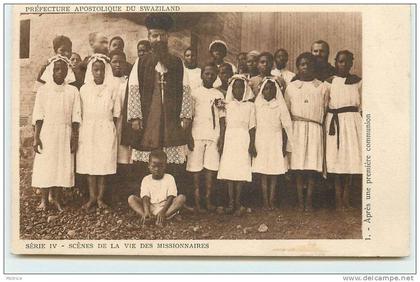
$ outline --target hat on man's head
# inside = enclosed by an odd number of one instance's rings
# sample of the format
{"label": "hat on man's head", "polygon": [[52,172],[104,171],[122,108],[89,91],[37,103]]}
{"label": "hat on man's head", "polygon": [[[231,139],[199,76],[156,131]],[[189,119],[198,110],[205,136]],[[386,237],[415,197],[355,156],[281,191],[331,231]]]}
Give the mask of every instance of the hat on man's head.
{"label": "hat on man's head", "polygon": [[220,40],[215,40],[211,42],[209,46],[209,50],[211,53],[214,49],[219,48],[224,49],[227,53],[227,45],[224,41]]}
{"label": "hat on man's head", "polygon": [[145,22],[146,27],[148,30],[153,29],[159,29],[163,30],[168,31],[173,27],[174,23],[173,19],[172,18],[169,14],[163,13],[151,13],[146,17]]}

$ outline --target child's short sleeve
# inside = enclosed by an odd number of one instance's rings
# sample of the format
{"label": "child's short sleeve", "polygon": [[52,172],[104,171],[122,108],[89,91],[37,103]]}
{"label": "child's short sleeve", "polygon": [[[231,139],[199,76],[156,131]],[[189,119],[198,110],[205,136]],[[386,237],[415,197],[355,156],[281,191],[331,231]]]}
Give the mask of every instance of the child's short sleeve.
{"label": "child's short sleeve", "polygon": [[74,89],[72,86],[72,88],[74,92],[74,98],[72,112],[72,123],[81,123],[81,108],[80,95],[78,90],[74,87]]}
{"label": "child's short sleeve", "polygon": [[167,184],[167,197],[172,196],[176,197],[177,195],[177,189],[175,180],[173,176],[168,174],[167,177],[168,175],[166,186]]}
{"label": "child's short sleeve", "polygon": [[150,184],[148,180],[149,179],[148,177],[144,177],[141,183],[140,192],[140,198],[147,197],[151,198],[150,188]]}
{"label": "child's short sleeve", "polygon": [[255,127],[256,125],[256,121],[255,104],[250,102],[249,101],[250,105],[250,109],[249,122],[249,130]]}
{"label": "child's short sleeve", "polygon": [[36,95],[35,102],[33,110],[32,119],[32,124],[35,125],[37,120],[44,120],[45,115],[45,111],[43,99],[44,93],[44,87],[40,87],[37,91]]}

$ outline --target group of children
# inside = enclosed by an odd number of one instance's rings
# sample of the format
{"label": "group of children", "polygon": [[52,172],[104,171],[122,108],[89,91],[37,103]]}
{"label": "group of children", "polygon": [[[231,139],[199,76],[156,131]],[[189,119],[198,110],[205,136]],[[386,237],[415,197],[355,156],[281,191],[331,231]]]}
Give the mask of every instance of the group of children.
{"label": "group of children", "polygon": [[[296,75],[284,68],[287,61],[287,51],[281,48],[274,54],[254,51],[239,54],[237,67],[224,60],[227,49],[225,42],[215,41],[208,47],[213,60],[198,69],[194,51],[189,47],[184,54],[185,63],[184,84],[189,84],[194,107],[191,135],[188,139],[187,171],[192,174],[194,194],[193,209],[201,213],[200,178],[205,177],[205,207],[209,212],[217,209],[212,202],[212,193],[216,178],[226,183],[229,204],[222,211],[239,215],[245,210],[241,200],[241,193],[244,183],[252,181],[253,174],[260,174],[263,209],[274,210],[278,177],[291,170],[296,178],[299,210],[312,211],[312,195],[317,174],[333,176],[336,190],[336,209],[341,210],[349,207],[349,192],[352,174],[362,174],[361,147],[362,118],[361,113],[361,79],[350,73],[353,63],[353,54],[346,50],[338,52],[335,58],[335,75],[324,81],[316,80],[316,59],[310,52],[301,53],[296,60]],[[37,90],[33,115],[35,156],[32,181],[32,187],[41,188],[41,203],[37,209],[45,210],[51,202],[61,211],[60,187],[74,187],[75,172],[87,176],[90,197],[84,208],[107,208],[104,197],[106,183],[105,176],[117,173],[117,164],[131,164],[131,149],[120,144],[122,122],[126,122],[121,110],[126,99],[127,76],[131,66],[126,60],[123,41],[119,36],[110,41],[108,51],[104,52],[104,39],[98,34],[89,39],[94,54],[82,61],[79,55],[71,52],[71,41],[63,35],[53,40],[55,55],[41,71],[37,81],[43,84]],[[158,225],[185,206],[186,198],[178,194],[174,178],[165,172],[167,155],[161,150],[154,150],[149,157],[149,174],[142,179],[140,197],[131,195],[127,204],[145,220],[155,217]],[[151,51],[147,41],[142,40],[137,46],[139,57]]]}

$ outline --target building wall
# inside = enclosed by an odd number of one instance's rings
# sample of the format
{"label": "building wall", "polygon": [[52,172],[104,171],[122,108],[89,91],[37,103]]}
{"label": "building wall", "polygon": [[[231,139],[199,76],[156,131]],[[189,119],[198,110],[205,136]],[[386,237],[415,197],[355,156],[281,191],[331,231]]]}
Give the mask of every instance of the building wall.
{"label": "building wall", "polygon": [[[91,53],[88,38],[89,33],[97,31],[101,31],[110,39],[114,36],[119,35],[125,40],[125,51],[128,62],[134,62],[137,56],[136,46],[138,41],[142,39],[147,39],[147,29],[143,26],[123,18],[111,17],[105,14],[67,14],[63,15],[51,14],[43,14],[41,15],[22,15],[21,20],[30,19],[30,55],[28,59],[20,59],[21,83],[20,103],[21,125],[29,124],[32,112],[35,96],[32,91],[36,77],[42,65],[46,63],[47,59],[54,55],[52,43],[53,38],[58,35],[66,35],[72,40],[73,46],[73,51],[79,53],[83,59]],[[177,55],[181,55],[186,47],[190,45],[191,33],[189,30],[181,30],[171,34],[170,41],[171,50]]]}
{"label": "building wall", "polygon": [[[136,46],[138,41],[142,39],[147,39],[147,28],[137,22],[121,17],[104,14],[43,14],[41,15],[21,15],[21,20],[30,19],[30,55],[28,59],[20,59],[21,83],[20,103],[21,125],[25,125],[30,122],[35,96],[32,91],[35,79],[41,66],[46,63],[47,59],[54,55],[52,43],[53,38],[58,35],[66,35],[73,41],[73,51],[81,55],[82,59],[91,53],[88,41],[89,32],[102,31],[110,39],[118,34],[125,40],[125,50],[128,62],[134,62],[137,56]],[[199,24],[195,26],[182,27],[171,33],[169,41],[171,52],[182,58],[184,49],[192,45],[198,52],[199,63],[207,60],[209,54],[207,49],[210,42],[215,39],[222,39],[226,41],[229,47],[228,57],[233,63],[236,55],[240,48],[240,23],[241,17],[239,13],[204,13],[200,17]],[[193,33],[195,40],[191,41]],[[215,28],[217,22],[219,28]]]}
{"label": "building wall", "polygon": [[[362,28],[361,15],[356,13],[203,13],[196,25],[184,27],[170,34],[170,49],[177,55],[182,57],[184,49],[190,45],[198,51],[198,60],[201,65],[210,59],[208,49],[210,42],[216,39],[224,40],[227,44],[229,50],[227,58],[231,63],[236,63],[236,55],[241,51],[249,51],[255,49],[262,51],[266,50],[272,52],[279,47],[283,47],[289,51],[289,69],[294,70],[294,61],[299,53],[310,50],[310,45],[314,40],[323,39],[330,43],[331,49],[330,62],[334,63],[333,58],[336,52],[341,49],[349,49],[355,54],[354,73],[362,75]],[[101,31],[110,38],[117,35],[121,36],[125,42],[125,50],[128,61],[133,62],[136,57],[136,45],[139,40],[147,38],[147,31],[144,26],[128,19],[104,14],[43,14],[41,15],[22,15],[21,20],[30,19],[30,57],[26,59],[20,59],[21,83],[20,105],[21,109],[21,125],[27,124],[32,112],[35,96],[32,92],[35,79],[40,68],[53,53],[52,40],[56,35],[62,34],[70,37],[73,43],[73,51],[79,53],[83,58],[91,53],[88,41],[88,34],[95,31]]]}
{"label": "building wall", "polygon": [[294,13],[287,12],[283,13],[242,13],[242,26],[241,49],[245,51],[255,50],[273,52],[279,48],[285,48],[289,53],[289,68],[294,71],[295,59],[299,54],[306,51],[310,51],[311,42],[321,39],[327,41],[330,46],[330,63],[334,64],[334,58],[337,51],[347,49],[354,53],[355,57],[353,71],[355,74],[362,75],[362,15],[359,13],[316,13],[306,12]]}

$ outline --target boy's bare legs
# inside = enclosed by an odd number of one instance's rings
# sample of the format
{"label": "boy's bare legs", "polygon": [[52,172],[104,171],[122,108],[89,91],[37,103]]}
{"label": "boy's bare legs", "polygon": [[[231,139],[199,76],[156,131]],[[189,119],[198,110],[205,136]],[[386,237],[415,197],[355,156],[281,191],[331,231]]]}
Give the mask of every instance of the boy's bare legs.
{"label": "boy's bare legs", "polygon": [[211,194],[213,187],[213,180],[215,177],[216,172],[208,170],[206,170],[205,173],[205,177],[206,195],[206,209],[209,211],[213,211],[217,208],[215,206],[211,204]]}
{"label": "boy's bare legs", "polygon": [[335,181],[335,198],[336,210],[339,211],[341,210],[343,205],[342,200],[341,180],[340,177],[341,179],[340,175],[336,174],[334,179]]}
{"label": "boy's bare legs", "polygon": [[277,175],[271,175],[269,176],[268,176],[270,181],[269,190],[269,209],[272,210],[274,209],[276,205],[275,204],[276,195],[277,179],[278,179]]}
{"label": "boy's bare legs", "polygon": [[105,191],[105,176],[104,176],[100,175],[102,176],[97,176],[97,183],[98,191],[97,200],[97,204],[99,208],[106,208],[108,207],[105,203],[103,199]]}
{"label": "boy's bare legs", "polygon": [[97,197],[97,186],[96,176],[92,175],[87,175],[87,179],[89,192],[89,201],[85,204],[83,206],[84,209],[89,209],[95,205]]}
{"label": "boy's bare legs", "polygon": [[268,190],[268,176],[266,175],[261,175],[261,188],[262,192],[263,206],[263,210],[267,210],[269,207]]}
{"label": "boy's bare legs", "polygon": [[200,203],[200,180],[201,172],[193,172],[193,178],[194,196],[194,211],[200,213],[202,213],[206,211],[202,209]]}
{"label": "boy's bare legs", "polygon": [[54,204],[58,211],[61,212],[63,211],[62,204],[62,188],[60,187],[54,187],[49,190],[51,191],[50,193],[52,197],[51,203]]}
{"label": "boy's bare legs", "polygon": [[311,212],[313,210],[312,203],[312,195],[315,183],[315,179],[312,173],[310,171],[307,175],[308,186],[306,198],[306,204],[305,211]]}
{"label": "boy's bare legs", "polygon": [[228,191],[229,200],[228,207],[226,209],[226,213],[232,213],[234,210],[234,199],[235,195],[234,184],[235,184],[234,181],[227,181]]}
{"label": "boy's bare legs", "polygon": [[129,207],[135,211],[136,213],[142,217],[146,214],[145,213],[143,206],[142,199],[134,195],[130,195],[128,198],[128,203]]}
{"label": "boy's bare legs", "polygon": [[297,196],[298,194],[298,206],[300,211],[303,211],[304,209],[304,203],[303,186],[303,176],[300,172],[296,174]]}
{"label": "boy's bare legs", "polygon": [[181,209],[182,209],[185,204],[186,200],[186,198],[184,195],[180,194],[174,199],[171,205],[168,209],[166,213],[166,217],[169,218]]}
{"label": "boy's bare legs", "polygon": [[344,180],[343,199],[343,204],[344,208],[351,208],[350,203],[350,198],[349,191],[351,184],[352,176],[350,175],[345,175],[343,176]]}
{"label": "boy's bare legs", "polygon": [[42,188],[40,189],[41,193],[41,203],[39,205],[36,209],[38,211],[43,211],[47,210],[48,207],[49,195],[50,188]]}

